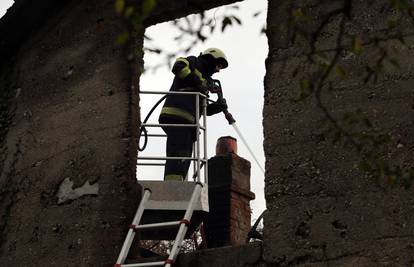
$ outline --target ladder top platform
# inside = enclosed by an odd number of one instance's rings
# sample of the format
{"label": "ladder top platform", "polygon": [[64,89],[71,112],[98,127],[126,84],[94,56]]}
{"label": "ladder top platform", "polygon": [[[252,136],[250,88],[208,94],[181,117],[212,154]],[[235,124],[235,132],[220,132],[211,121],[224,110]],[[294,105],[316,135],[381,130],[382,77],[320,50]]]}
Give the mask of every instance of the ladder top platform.
{"label": "ladder top platform", "polygon": [[[142,187],[143,193],[146,188],[151,189],[151,196],[147,201],[145,205],[145,210],[142,219],[142,223],[156,223],[168,221],[174,221],[183,219],[184,214],[188,206],[196,184],[195,182],[179,181],[138,181]],[[200,195],[196,200],[194,204],[194,210],[186,236],[187,239],[201,223],[207,215],[209,211],[208,198],[208,190],[206,185],[203,185]],[[142,232],[140,238],[143,240],[155,239],[153,240],[172,240],[176,237],[177,229],[175,228],[168,228],[170,229],[151,230]]]}
{"label": "ladder top platform", "polygon": [[[151,197],[148,201],[146,205],[146,210],[186,210],[193,191],[196,184],[195,182],[179,181],[138,181],[141,186],[143,191],[147,188],[151,190]],[[204,184],[201,193],[200,198],[197,200],[194,211],[200,211],[209,212],[208,197],[208,192],[207,185]]]}

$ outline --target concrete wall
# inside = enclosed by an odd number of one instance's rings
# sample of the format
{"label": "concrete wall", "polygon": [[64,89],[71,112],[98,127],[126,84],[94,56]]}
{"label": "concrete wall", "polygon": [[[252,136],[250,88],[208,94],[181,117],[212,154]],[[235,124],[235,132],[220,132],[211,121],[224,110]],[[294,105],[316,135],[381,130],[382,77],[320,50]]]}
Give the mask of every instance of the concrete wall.
{"label": "concrete wall", "polygon": [[[135,180],[136,136],[132,130],[136,128],[139,120],[137,106],[137,86],[138,68],[126,59],[127,49],[116,45],[114,41],[119,31],[125,29],[126,25],[114,15],[112,1],[70,3],[53,15],[49,13],[45,24],[28,38],[14,56],[11,66],[13,70],[8,77],[13,93],[14,118],[9,130],[5,147],[6,159],[0,182],[5,191],[1,194],[2,218],[2,237],[0,262],[2,266],[89,266],[93,265],[104,266],[112,263],[124,233],[119,226],[127,224],[139,197]],[[95,189],[81,197],[58,204],[58,195],[64,181],[73,181],[73,189],[81,187],[87,182],[94,185]],[[62,192],[68,196],[73,193],[70,187]]]}
{"label": "concrete wall", "polygon": [[[138,203],[140,189],[136,183],[135,172],[139,116],[138,81],[142,65],[142,35],[132,44],[121,46],[115,44],[116,37],[128,29],[127,23],[115,15],[113,0],[97,1],[42,1],[35,4],[30,1],[19,0],[0,22],[0,30],[4,35],[0,43],[2,59],[1,66],[1,117],[0,236],[0,266],[112,266],[119,252],[127,229]],[[228,0],[218,1],[166,1],[156,9],[145,25],[188,14],[197,10],[233,2]]]}
{"label": "concrete wall", "polygon": [[[332,145],[331,140],[319,138],[323,130],[321,111],[316,107],[314,98],[298,103],[291,101],[299,92],[298,78],[292,78],[294,68],[300,64],[307,69],[303,50],[291,46],[288,41],[287,18],[291,1],[269,1],[268,25],[269,55],[266,64],[264,118],[264,143],[266,159],[266,196],[268,211],[264,219],[265,227],[263,252],[265,261],[272,266],[276,265],[337,266],[411,266],[414,262],[413,237],[414,227],[414,201],[413,188],[406,190],[398,186],[393,187],[382,181],[378,184],[358,170],[358,156],[350,146]],[[414,53],[412,49],[413,41],[409,36],[407,48],[396,42],[392,44],[400,53],[398,57],[401,67],[390,75],[381,75],[377,83],[363,84],[364,63],[373,62],[377,57],[372,46],[363,47],[365,52],[361,57],[341,57],[347,76],[340,84],[341,90],[325,93],[323,100],[337,118],[346,112],[360,108],[373,122],[374,126],[391,132],[393,139],[385,151],[379,151],[384,157],[401,166],[412,167],[414,134],[412,101],[414,95],[412,90]],[[363,36],[379,32],[386,27],[387,18],[393,11],[380,9],[386,1],[376,1],[375,6],[369,6],[363,1],[354,1],[354,22],[348,25],[349,32]],[[334,47],[336,21],[332,23],[318,44],[328,49]],[[322,12],[332,9],[332,1],[323,6],[311,9],[312,19],[319,18]],[[412,30],[412,24],[402,24],[406,33]],[[311,5],[311,1],[302,1],[303,5]],[[316,24],[310,21],[308,28]]]}

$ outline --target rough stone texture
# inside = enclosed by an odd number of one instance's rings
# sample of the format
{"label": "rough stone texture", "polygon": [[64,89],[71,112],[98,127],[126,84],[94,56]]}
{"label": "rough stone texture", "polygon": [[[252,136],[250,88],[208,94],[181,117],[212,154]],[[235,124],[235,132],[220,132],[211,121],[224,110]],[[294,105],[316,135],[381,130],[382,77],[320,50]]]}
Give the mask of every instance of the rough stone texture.
{"label": "rough stone texture", "polygon": [[[15,55],[16,49],[20,47],[21,43],[27,40],[31,33],[38,31],[45,24],[52,14],[58,12],[68,4],[73,5],[79,4],[83,0],[67,0],[63,1],[45,0],[38,1],[16,0],[14,4],[0,20],[0,31],[6,38],[0,39],[0,57],[4,60]],[[177,1],[168,0],[162,1],[162,5],[158,5],[144,21],[144,25],[147,26],[185,16],[192,13],[202,10],[206,10],[221,5],[230,4],[242,0],[222,0],[218,1],[210,0],[195,0]],[[134,2],[138,5],[142,2],[138,0]]]}
{"label": "rough stone texture", "polygon": [[[122,47],[115,45],[114,40],[118,32],[127,26],[114,15],[112,1],[100,1],[96,3],[85,1],[80,4],[67,6],[47,19],[47,24],[29,38],[15,56],[13,63],[12,86],[16,93],[13,101],[15,106],[13,123],[10,127],[5,147],[7,155],[0,182],[2,188],[10,188],[6,194],[1,194],[2,218],[2,237],[0,262],[2,266],[76,266],[107,265],[112,264],[124,234],[119,226],[127,224],[136,206],[139,195],[135,178],[136,142],[131,129],[136,129],[138,120],[137,110],[132,110],[138,89],[131,86],[138,81],[130,75],[133,71]],[[58,206],[58,190],[62,182],[69,178],[74,183],[73,190],[87,183],[100,187],[98,196],[88,195]]]}
{"label": "rough stone texture", "polygon": [[[116,37],[128,29],[128,25],[114,14],[114,0],[92,1],[56,1],[44,0],[38,2],[19,0],[0,21],[0,31],[4,37],[0,42],[2,60],[0,65],[1,107],[0,221],[0,266],[112,266],[119,252],[129,224],[137,206],[140,191],[135,179],[135,168],[137,152],[137,138],[139,118],[138,97],[138,80],[143,63],[141,58],[131,57],[131,49],[141,51],[142,35],[134,43],[123,47],[115,44]],[[145,22],[145,26],[196,11],[232,2],[228,0],[219,1],[195,0],[191,1],[164,1]],[[58,205],[58,193],[60,185],[68,178],[74,183],[72,189],[78,193],[86,183],[99,188],[98,195],[88,194]],[[3,114],[10,123],[4,124]]]}
{"label": "rough stone texture", "polygon": [[[303,266],[344,266],[414,266],[414,201],[413,188],[406,190],[398,186],[380,185],[363,175],[357,168],[358,156],[350,147],[343,148],[340,144],[332,145],[330,141],[319,138],[322,130],[322,112],[315,107],[311,98],[306,103],[290,101],[299,90],[298,79],[291,78],[294,68],[299,64],[306,64],[301,50],[289,46],[286,22],[290,1],[269,1],[268,22],[269,56],[266,63],[264,119],[264,143],[266,159],[266,197],[268,210],[264,220],[264,260],[272,266],[285,266],[298,265]],[[349,77],[341,82],[341,90],[325,94],[323,100],[334,115],[339,116],[345,112],[360,108],[370,117],[376,127],[391,130],[393,140],[383,155],[397,164],[408,167],[412,165],[414,143],[412,137],[414,132],[412,103],[414,94],[412,90],[414,53],[411,48],[413,43],[410,37],[408,48],[393,44],[399,51],[400,69],[380,78],[377,84],[370,83],[366,85],[362,84],[363,64],[375,60],[372,47],[364,47],[368,52],[359,59],[344,56],[341,60]],[[351,25],[351,30],[357,33],[380,31],[388,21],[384,18],[389,11],[380,10],[378,6],[386,1],[376,1],[379,5],[369,9],[363,1],[354,1],[355,17],[360,24]],[[333,24],[318,45],[331,49],[334,43]],[[322,9],[329,10],[328,1]],[[303,4],[313,2],[304,0]],[[314,9],[315,14],[321,11]]]}
{"label": "rough stone texture", "polygon": [[251,244],[240,246],[225,247],[212,249],[203,250],[198,252],[180,255],[177,260],[176,266],[179,267],[195,267],[193,266],[202,267],[220,266],[233,267],[251,267],[255,266],[260,267],[265,266],[261,260],[262,248],[261,243],[251,243]]}

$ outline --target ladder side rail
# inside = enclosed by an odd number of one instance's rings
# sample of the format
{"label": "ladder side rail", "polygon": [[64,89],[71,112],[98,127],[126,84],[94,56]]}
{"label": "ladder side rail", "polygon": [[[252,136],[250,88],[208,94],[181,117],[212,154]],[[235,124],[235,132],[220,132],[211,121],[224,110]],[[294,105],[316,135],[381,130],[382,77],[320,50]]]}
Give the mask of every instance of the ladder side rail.
{"label": "ladder side rail", "polygon": [[196,164],[197,168],[197,177],[196,181],[199,182],[200,182],[200,168],[201,164],[200,159],[200,135],[199,137],[200,129],[200,119],[199,121],[200,113],[200,109],[199,105],[200,101],[199,95],[196,95],[196,126],[197,124],[196,133],[196,148],[197,146],[196,152],[196,156],[197,160]]}
{"label": "ladder side rail", "polygon": [[[127,236],[124,242],[120,253],[116,263],[119,264],[123,264],[126,259],[130,248],[132,244],[133,240],[135,236],[135,229],[130,228],[128,231]],[[144,211],[146,202],[147,202],[152,192],[148,189],[144,189],[144,194],[142,198],[132,223],[134,225],[138,225]]]}
{"label": "ladder side rail", "polygon": [[[193,172],[193,181],[194,181],[196,180],[194,176],[194,175],[196,172],[196,165],[194,161],[192,161],[193,170],[192,174]],[[194,159],[195,157],[196,153],[195,155],[196,146],[197,145],[193,144],[193,155]]]}
{"label": "ladder side rail", "polygon": [[202,162],[205,164],[204,167],[204,182],[207,186],[208,182],[208,165],[207,146],[207,98],[203,98],[203,125],[205,129],[203,132],[203,142],[204,140],[203,146],[204,144],[203,158]]}
{"label": "ladder side rail", "polygon": [[[164,266],[168,267],[172,267],[170,262],[174,262],[181,248],[182,243],[186,233],[188,229],[188,225],[185,223],[181,223],[181,224],[172,248],[167,261],[169,262]],[[200,196],[203,185],[199,182],[197,182],[192,194],[191,198],[186,210],[183,221],[185,221],[189,222],[191,219],[196,203],[196,202],[199,197]]]}

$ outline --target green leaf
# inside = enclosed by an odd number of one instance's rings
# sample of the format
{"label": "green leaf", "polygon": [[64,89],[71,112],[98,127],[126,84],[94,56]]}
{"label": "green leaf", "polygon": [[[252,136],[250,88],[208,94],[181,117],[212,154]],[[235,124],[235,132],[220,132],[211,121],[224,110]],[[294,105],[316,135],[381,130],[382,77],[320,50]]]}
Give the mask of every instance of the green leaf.
{"label": "green leaf", "polygon": [[388,175],[388,181],[391,185],[395,185],[397,183],[398,179],[398,177],[394,174],[390,174],[392,175]]}
{"label": "green leaf", "polygon": [[340,65],[336,65],[335,68],[335,70],[338,76],[341,76],[339,77],[343,78],[347,75],[346,74],[344,70]]}
{"label": "green leaf", "polygon": [[391,7],[396,8],[397,6],[397,1],[399,0],[389,0],[389,3]]}
{"label": "green leaf", "polygon": [[174,41],[176,41],[181,40],[184,36],[184,34],[181,34],[179,35],[175,37],[174,36]]}
{"label": "green leaf", "polygon": [[359,169],[362,171],[366,172],[370,172],[372,169],[368,161],[366,160],[362,160],[359,164]]}
{"label": "green leaf", "polygon": [[121,45],[126,43],[129,39],[130,38],[130,34],[129,32],[125,32],[117,36],[116,43],[117,45]]}
{"label": "green leaf", "polygon": [[130,6],[126,8],[124,15],[127,19],[128,18],[134,13],[135,9],[133,6]]}
{"label": "green leaf", "polygon": [[242,25],[242,21],[237,17],[235,16],[231,16],[232,19],[238,23],[236,24]]}
{"label": "green leaf", "polygon": [[303,79],[302,81],[301,79],[300,86],[302,91],[309,91],[310,89],[310,81],[307,79]]}
{"label": "green leaf", "polygon": [[145,50],[152,53],[161,54],[162,50],[158,48],[146,48]]}
{"label": "green leaf", "polygon": [[302,9],[300,8],[296,8],[298,9],[294,9],[292,12],[293,17],[298,19],[300,18],[304,18],[304,14]]}
{"label": "green leaf", "polygon": [[210,33],[213,33],[215,29],[215,25],[216,27],[215,23],[214,25],[210,25]]}
{"label": "green leaf", "polygon": [[404,189],[409,189],[411,187],[413,180],[413,175],[412,171],[407,171],[402,174],[401,181],[403,185],[406,188]]}
{"label": "green leaf", "polygon": [[225,30],[227,26],[232,25],[232,19],[231,21],[230,17],[226,17],[228,16],[224,17],[223,21],[222,22],[222,26],[221,31],[224,32],[224,30]]}
{"label": "green leaf", "polygon": [[115,9],[118,14],[121,14],[123,11],[125,7],[125,0],[115,0]]}
{"label": "green leaf", "polygon": [[362,40],[356,37],[353,39],[352,50],[355,54],[360,55],[362,52],[363,48],[362,44]]}
{"label": "green leaf", "polygon": [[255,12],[252,16],[252,17],[256,17],[260,15],[262,12],[263,11],[257,11],[259,12]]}
{"label": "green leaf", "polygon": [[153,10],[157,3],[157,0],[144,0],[143,4],[142,8],[143,6],[143,14],[144,16],[148,16],[151,11]]}
{"label": "green leaf", "polygon": [[208,38],[204,36],[201,32],[202,31],[198,31],[197,34],[197,38],[202,42],[203,42]]}
{"label": "green leaf", "polygon": [[398,26],[398,22],[395,20],[388,20],[387,23],[389,28],[394,28]]}

